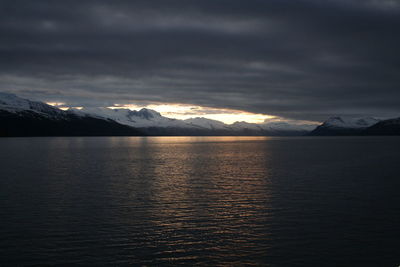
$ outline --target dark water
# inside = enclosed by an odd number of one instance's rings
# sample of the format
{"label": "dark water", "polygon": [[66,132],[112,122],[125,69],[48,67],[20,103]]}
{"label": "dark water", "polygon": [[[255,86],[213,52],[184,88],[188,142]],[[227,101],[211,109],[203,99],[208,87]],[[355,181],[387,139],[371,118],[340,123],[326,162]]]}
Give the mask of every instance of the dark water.
{"label": "dark water", "polygon": [[175,265],[242,266],[252,265],[273,266],[400,266],[400,137],[283,138],[241,137],[176,137],[116,138],[28,138],[0,139],[0,266],[29,265],[117,265],[152,266]]}

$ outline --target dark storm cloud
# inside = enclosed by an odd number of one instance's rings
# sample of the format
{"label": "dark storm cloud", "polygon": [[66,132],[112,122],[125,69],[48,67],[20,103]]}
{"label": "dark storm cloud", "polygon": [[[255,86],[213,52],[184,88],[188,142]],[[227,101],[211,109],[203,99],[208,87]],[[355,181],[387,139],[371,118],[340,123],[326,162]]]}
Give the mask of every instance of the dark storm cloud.
{"label": "dark storm cloud", "polygon": [[134,101],[159,101],[205,105],[214,107],[231,108],[301,119],[324,119],[332,114],[385,116],[400,115],[400,2],[395,0],[365,1],[358,0],[250,1],[229,0],[141,1],[73,1],[13,1],[0,1],[0,89],[39,99],[65,101],[75,106],[90,105],[104,105]]}

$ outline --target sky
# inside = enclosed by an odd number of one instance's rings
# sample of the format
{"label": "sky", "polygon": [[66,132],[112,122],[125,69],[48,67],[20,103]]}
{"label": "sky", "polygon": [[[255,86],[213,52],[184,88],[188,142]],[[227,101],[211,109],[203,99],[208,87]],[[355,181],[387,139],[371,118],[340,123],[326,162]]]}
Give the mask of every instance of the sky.
{"label": "sky", "polygon": [[332,116],[353,116],[400,117],[400,1],[394,0],[186,0],[177,1],[161,0],[144,1],[98,0],[71,0],[65,1],[43,0],[1,0],[0,5],[0,91],[15,93],[19,96],[72,107],[147,107],[164,108],[163,112],[175,116],[174,110],[185,106],[188,112],[177,112],[183,116],[199,115],[217,118],[215,114],[248,114],[243,120],[252,122],[270,118],[284,118],[290,120],[322,121]]}

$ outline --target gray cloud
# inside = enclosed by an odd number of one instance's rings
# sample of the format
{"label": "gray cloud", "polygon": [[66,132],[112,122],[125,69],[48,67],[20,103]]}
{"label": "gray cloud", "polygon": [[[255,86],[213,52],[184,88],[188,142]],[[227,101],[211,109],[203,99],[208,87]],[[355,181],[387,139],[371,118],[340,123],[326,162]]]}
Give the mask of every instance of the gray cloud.
{"label": "gray cloud", "polygon": [[91,105],[104,105],[134,101],[160,101],[204,105],[212,107],[231,108],[306,120],[322,120],[331,115],[362,115],[395,116],[400,114],[400,31],[400,1],[331,0],[325,1],[310,0],[294,1],[279,0],[263,1],[216,0],[154,1],[75,1],[28,1],[0,1],[0,89],[43,100],[67,102],[74,106]]}

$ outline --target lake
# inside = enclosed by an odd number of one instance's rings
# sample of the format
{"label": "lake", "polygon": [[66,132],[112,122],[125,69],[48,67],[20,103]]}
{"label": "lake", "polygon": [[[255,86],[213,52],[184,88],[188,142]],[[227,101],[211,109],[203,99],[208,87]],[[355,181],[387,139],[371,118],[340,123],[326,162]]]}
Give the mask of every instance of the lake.
{"label": "lake", "polygon": [[81,265],[189,266],[400,266],[400,137],[81,137],[60,137],[56,138],[0,138],[0,266],[43,265]]}

